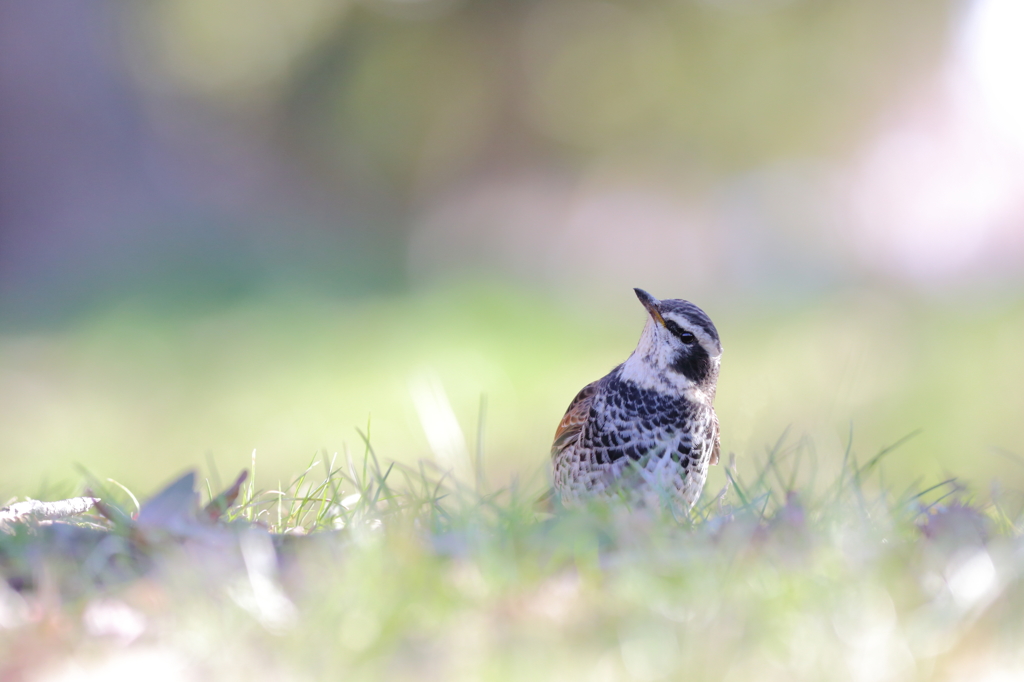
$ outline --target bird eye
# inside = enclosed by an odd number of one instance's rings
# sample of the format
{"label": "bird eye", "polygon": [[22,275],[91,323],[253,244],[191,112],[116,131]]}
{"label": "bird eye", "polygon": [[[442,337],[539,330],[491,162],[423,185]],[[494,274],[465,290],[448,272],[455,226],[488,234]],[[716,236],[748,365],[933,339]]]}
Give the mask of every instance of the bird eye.
{"label": "bird eye", "polygon": [[696,337],[691,332],[683,330],[678,324],[671,320],[667,320],[665,323],[666,328],[686,345],[691,345],[696,341]]}

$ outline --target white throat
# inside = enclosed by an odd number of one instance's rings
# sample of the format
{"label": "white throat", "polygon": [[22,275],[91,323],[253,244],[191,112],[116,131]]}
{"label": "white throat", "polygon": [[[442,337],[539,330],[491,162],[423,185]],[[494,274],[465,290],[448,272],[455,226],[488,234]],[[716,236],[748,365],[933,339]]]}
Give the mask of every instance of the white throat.
{"label": "white throat", "polygon": [[636,349],[620,368],[619,379],[633,383],[643,388],[674,396],[683,396],[696,402],[710,402],[709,397],[697,388],[696,384],[682,374],[670,369],[675,353],[672,345],[659,338],[660,333],[666,333],[658,323],[648,317]]}

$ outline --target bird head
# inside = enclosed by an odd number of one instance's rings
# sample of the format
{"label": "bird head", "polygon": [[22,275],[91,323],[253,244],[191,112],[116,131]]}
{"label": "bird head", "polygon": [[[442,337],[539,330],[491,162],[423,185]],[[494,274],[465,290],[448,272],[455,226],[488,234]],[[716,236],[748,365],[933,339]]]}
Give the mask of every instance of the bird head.
{"label": "bird head", "polygon": [[644,387],[668,393],[698,392],[713,401],[719,370],[722,349],[717,330],[707,314],[693,303],[678,299],[660,300],[639,288],[633,290],[648,313],[648,318],[636,349],[623,366],[621,377]]}

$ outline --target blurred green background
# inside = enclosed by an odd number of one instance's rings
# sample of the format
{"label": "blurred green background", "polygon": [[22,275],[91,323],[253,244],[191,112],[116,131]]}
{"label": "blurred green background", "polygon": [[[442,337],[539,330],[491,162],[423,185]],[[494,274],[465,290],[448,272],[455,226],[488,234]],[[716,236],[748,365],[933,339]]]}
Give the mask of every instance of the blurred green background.
{"label": "blurred green background", "polygon": [[724,447],[741,467],[784,434],[824,471],[837,469],[852,428],[854,451],[862,458],[920,428],[885,466],[896,484],[954,474],[983,485],[1024,483],[1024,353],[1024,54],[1024,10],[1013,0],[647,0],[643,2],[464,0],[151,0],[147,2],[56,0],[0,3],[0,497],[62,490],[78,479],[75,463],[146,492],[185,467],[213,464],[227,477],[257,453],[259,484],[269,488],[303,469],[316,453],[363,453],[356,427],[369,430],[378,455],[408,462],[431,457],[463,474],[478,449],[494,485],[516,476],[540,485],[553,430],[574,392],[628,356],[644,321],[630,287],[695,301],[717,321],[725,349],[718,401]]}

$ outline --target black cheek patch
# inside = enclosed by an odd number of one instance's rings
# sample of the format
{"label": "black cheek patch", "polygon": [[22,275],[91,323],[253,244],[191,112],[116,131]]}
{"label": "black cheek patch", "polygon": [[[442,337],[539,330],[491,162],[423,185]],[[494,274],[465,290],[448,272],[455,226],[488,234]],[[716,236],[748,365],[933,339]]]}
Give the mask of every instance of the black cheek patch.
{"label": "black cheek patch", "polygon": [[695,383],[701,383],[710,376],[712,366],[710,357],[700,344],[685,348],[678,353],[671,366],[673,370],[683,375]]}

